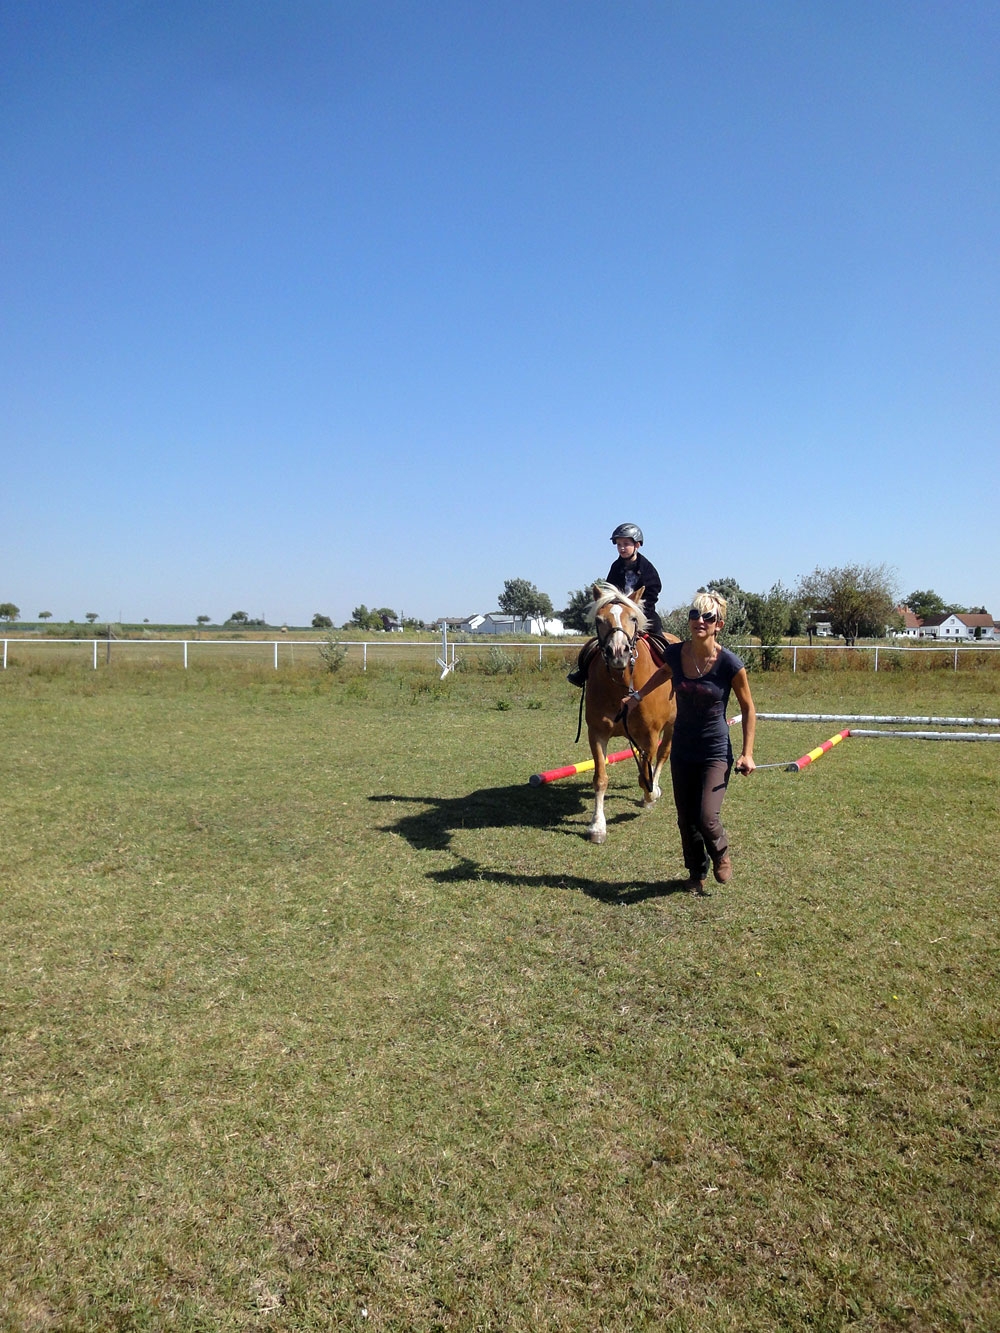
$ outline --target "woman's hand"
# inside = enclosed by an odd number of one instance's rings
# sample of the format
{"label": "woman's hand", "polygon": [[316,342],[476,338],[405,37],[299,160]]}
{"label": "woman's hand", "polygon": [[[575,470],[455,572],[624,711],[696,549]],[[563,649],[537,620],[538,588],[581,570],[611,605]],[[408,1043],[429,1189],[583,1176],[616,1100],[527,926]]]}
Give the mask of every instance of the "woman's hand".
{"label": "woman's hand", "polygon": [[755,771],[756,766],[752,757],[745,754],[740,755],[735,765],[736,771],[743,775],[748,776]]}

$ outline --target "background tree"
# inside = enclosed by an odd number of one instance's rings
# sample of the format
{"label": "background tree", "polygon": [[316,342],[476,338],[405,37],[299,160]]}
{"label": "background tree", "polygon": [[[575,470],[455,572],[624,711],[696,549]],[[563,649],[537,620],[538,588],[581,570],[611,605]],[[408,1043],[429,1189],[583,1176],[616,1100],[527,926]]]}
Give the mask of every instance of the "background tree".
{"label": "background tree", "polygon": [[399,620],[396,613],[392,608],[384,607],[374,609],[372,616],[374,621],[373,628],[377,630],[387,631],[391,623]]}
{"label": "background tree", "polygon": [[[725,628],[726,642],[731,645],[745,643],[753,633],[748,604],[749,594],[743,590],[734,578],[722,578],[711,581],[697,591],[702,592],[713,590],[718,592],[726,599],[727,605]],[[685,632],[681,637],[686,637],[686,622]],[[687,608],[685,608],[685,623]],[[680,631],[672,630],[675,634]]]}
{"label": "background tree", "polygon": [[332,629],[333,623],[331,618],[320,613],[316,613],[312,618],[312,627],[319,629]]}
{"label": "background tree", "polygon": [[808,605],[817,620],[829,620],[834,634],[843,637],[846,643],[852,644],[860,637],[881,637],[895,618],[896,594],[895,571],[884,565],[851,564],[827,569],[817,568],[799,581],[798,594],[804,605]]}
{"label": "background tree", "polygon": [[551,600],[548,595],[539,591],[535,585],[524,579],[506,579],[503,590],[498,599],[499,610],[522,619],[528,619],[532,617],[549,618],[554,614]]}
{"label": "background tree", "polygon": [[249,621],[249,616],[246,611],[238,610],[231,614],[226,623],[233,625],[246,625]]}
{"label": "background tree", "polygon": [[916,590],[904,598],[904,604],[914,615],[923,620],[946,612],[946,606],[944,600],[933,590]]}
{"label": "background tree", "polygon": [[351,619],[346,623],[345,628],[355,628],[363,630],[374,630],[383,628],[380,617],[373,611],[363,604],[353,609]]}
{"label": "background tree", "polygon": [[50,611],[43,611],[38,613],[38,619],[44,621],[51,619],[53,613]]}
{"label": "background tree", "polygon": [[12,622],[18,619],[20,612],[19,608],[11,602],[0,603],[0,620]]}
{"label": "background tree", "polygon": [[778,580],[766,594],[756,596],[756,620],[754,630],[763,644],[777,644],[787,634],[791,608],[794,598],[793,593]]}
{"label": "background tree", "polygon": [[565,626],[585,634],[592,633],[592,624],[587,617],[587,613],[592,603],[592,594],[590,589],[573,590],[568,594],[569,600],[566,607],[557,613]]}
{"label": "background tree", "polygon": [[85,617],[89,624],[93,625],[99,617],[99,613],[91,612],[87,612]]}
{"label": "background tree", "polygon": [[764,669],[776,669],[780,664],[782,655],[778,645],[787,631],[791,604],[793,599],[792,593],[779,582],[774,583],[768,593],[753,595],[751,618],[754,632],[761,641],[761,664]]}
{"label": "background tree", "polygon": [[209,615],[200,615],[196,617],[196,622],[199,627],[202,627],[211,622]]}
{"label": "background tree", "polygon": [[689,634],[689,622],[688,617],[689,603],[686,602],[668,611],[660,614],[661,626],[665,633],[674,635],[681,640],[688,638]]}

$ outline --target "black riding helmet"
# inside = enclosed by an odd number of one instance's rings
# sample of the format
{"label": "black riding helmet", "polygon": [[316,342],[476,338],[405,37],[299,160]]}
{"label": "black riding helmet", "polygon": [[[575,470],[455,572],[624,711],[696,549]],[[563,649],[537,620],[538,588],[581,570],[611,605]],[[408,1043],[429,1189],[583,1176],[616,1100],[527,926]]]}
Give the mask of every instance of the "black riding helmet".
{"label": "black riding helmet", "polygon": [[621,538],[632,541],[638,546],[643,545],[643,534],[641,529],[636,524],[630,523],[624,523],[617,526],[611,535],[610,541],[616,542]]}

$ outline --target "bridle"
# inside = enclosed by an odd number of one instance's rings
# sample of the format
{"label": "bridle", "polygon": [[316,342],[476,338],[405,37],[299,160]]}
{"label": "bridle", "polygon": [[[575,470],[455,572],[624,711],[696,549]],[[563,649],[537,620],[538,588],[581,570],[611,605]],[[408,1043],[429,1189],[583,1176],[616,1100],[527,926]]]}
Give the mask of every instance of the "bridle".
{"label": "bridle", "polygon": [[[638,658],[637,640],[640,632],[638,624],[633,618],[631,636],[621,625],[609,627],[606,622],[599,619],[595,623],[595,632],[605,665],[609,672],[625,672],[633,669]],[[640,782],[646,791],[652,791],[653,779],[653,766],[651,757],[633,738],[628,730],[627,711],[624,705],[614,720],[622,722],[624,732],[635,757],[639,768]],[[628,649],[628,661],[624,667],[614,667],[609,659],[611,654],[611,641],[619,634],[624,635]],[[638,698],[633,686],[629,682],[628,693]],[[606,632],[602,635],[602,626]]]}
{"label": "bridle", "polygon": [[[622,671],[634,667],[638,657],[637,642],[639,631],[638,623],[633,620],[633,630],[631,636],[621,625],[615,626],[608,626],[607,622],[599,619],[595,622],[595,632],[605,665],[609,672],[614,671]],[[628,649],[628,660],[626,668],[613,666],[610,659],[612,655],[611,643],[617,634],[624,635]],[[603,635],[602,628],[606,631]]]}
{"label": "bridle", "polygon": [[[599,618],[595,620],[594,630],[605,667],[609,673],[623,672],[633,669],[638,658],[637,642],[640,630],[635,621],[631,637],[621,625],[613,626]],[[628,660],[624,667],[613,666],[610,660],[612,639],[619,634],[624,636],[628,649]],[[586,682],[581,694],[576,742],[580,740],[582,729],[586,691]],[[608,603],[621,606],[621,602]]]}

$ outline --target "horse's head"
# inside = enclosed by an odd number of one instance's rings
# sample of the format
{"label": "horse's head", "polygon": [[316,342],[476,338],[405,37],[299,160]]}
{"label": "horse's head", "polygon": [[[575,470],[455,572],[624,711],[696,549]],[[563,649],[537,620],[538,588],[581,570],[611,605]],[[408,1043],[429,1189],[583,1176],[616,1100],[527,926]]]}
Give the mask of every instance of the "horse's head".
{"label": "horse's head", "polygon": [[648,621],[642,607],[644,589],[639,587],[630,598],[609,583],[594,583],[592,590],[594,599],[590,612],[598,642],[606,665],[609,670],[623,671],[635,661],[637,636],[647,627]]}

